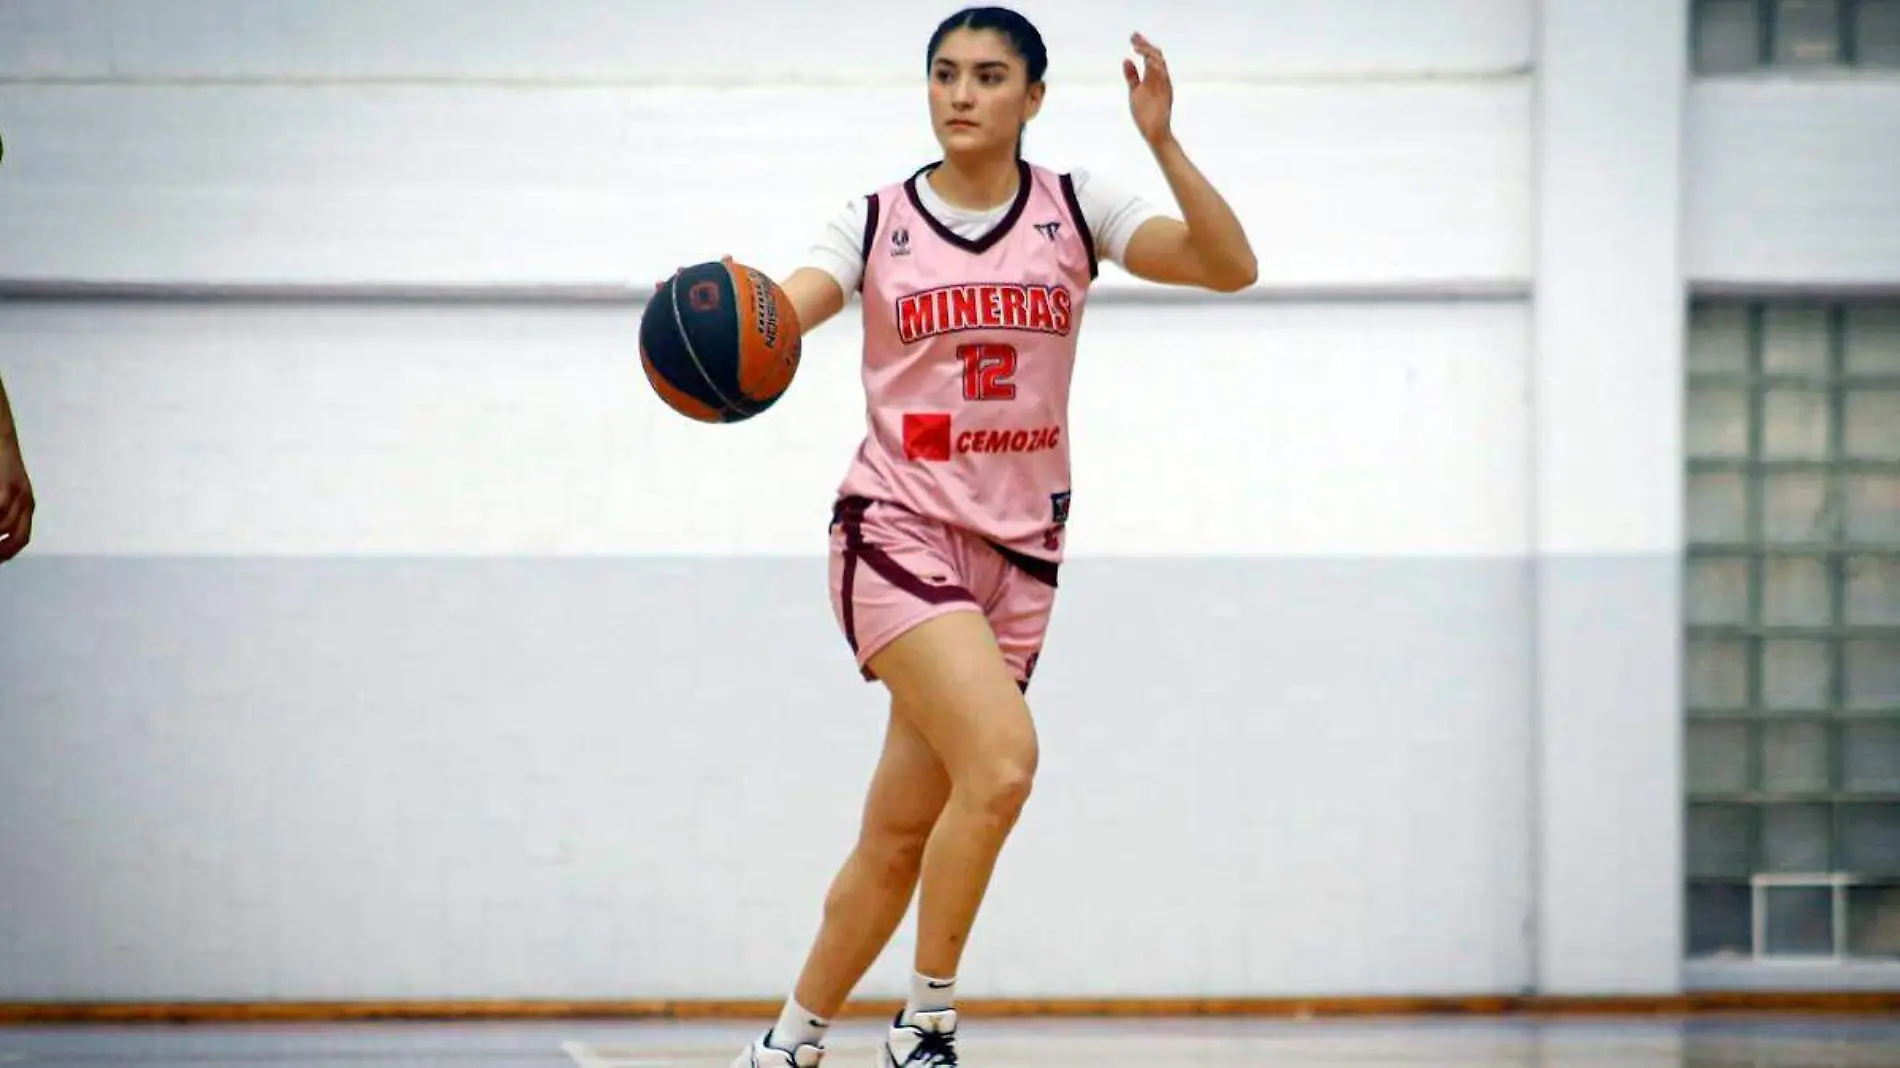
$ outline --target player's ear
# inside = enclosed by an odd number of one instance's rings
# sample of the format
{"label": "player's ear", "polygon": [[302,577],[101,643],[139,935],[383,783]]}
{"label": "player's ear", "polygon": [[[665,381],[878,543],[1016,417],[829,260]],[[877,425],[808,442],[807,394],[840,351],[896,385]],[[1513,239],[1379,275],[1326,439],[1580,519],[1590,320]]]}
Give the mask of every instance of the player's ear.
{"label": "player's ear", "polygon": [[1026,97],[1026,104],[1025,119],[1033,119],[1038,113],[1046,91],[1046,83],[1038,81],[1028,86]]}

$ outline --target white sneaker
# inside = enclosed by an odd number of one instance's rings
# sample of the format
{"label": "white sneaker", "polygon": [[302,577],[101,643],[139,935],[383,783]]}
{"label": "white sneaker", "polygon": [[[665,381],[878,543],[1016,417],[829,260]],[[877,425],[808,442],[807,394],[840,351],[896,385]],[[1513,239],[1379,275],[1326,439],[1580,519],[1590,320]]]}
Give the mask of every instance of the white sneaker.
{"label": "white sneaker", "polygon": [[894,1022],[880,1051],[879,1068],[957,1068],[958,1058],[955,1043],[958,1015],[955,1009],[916,1013],[909,1024],[903,1023],[902,1012]]}
{"label": "white sneaker", "polygon": [[822,1045],[804,1044],[790,1052],[765,1044],[770,1035],[769,1029],[753,1041],[732,1063],[731,1068],[818,1068],[825,1054],[825,1049]]}

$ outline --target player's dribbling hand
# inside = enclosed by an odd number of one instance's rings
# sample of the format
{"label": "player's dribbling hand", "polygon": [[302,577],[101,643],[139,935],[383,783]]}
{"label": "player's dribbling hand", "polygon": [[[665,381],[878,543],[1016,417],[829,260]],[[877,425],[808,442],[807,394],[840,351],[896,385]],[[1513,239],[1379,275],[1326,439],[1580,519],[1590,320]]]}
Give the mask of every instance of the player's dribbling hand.
{"label": "player's dribbling hand", "polygon": [[30,539],[35,502],[32,489],[17,443],[0,440],[0,563],[10,560],[23,550]]}
{"label": "player's dribbling hand", "polygon": [[1171,137],[1172,87],[1164,56],[1144,35],[1135,32],[1130,39],[1134,49],[1143,58],[1143,66],[1139,73],[1133,60],[1123,59],[1122,70],[1129,88],[1131,113],[1141,135],[1150,146],[1162,145]]}

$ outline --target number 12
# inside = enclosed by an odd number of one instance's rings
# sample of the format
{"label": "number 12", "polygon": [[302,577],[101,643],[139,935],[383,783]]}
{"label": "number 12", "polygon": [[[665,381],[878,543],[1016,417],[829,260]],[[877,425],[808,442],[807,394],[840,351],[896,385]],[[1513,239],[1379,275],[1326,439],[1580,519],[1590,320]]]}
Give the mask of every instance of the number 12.
{"label": "number 12", "polygon": [[1016,396],[1016,387],[1011,379],[1016,371],[1018,354],[1014,346],[1001,343],[976,343],[959,346],[956,352],[962,364],[963,395],[967,401],[1013,400]]}

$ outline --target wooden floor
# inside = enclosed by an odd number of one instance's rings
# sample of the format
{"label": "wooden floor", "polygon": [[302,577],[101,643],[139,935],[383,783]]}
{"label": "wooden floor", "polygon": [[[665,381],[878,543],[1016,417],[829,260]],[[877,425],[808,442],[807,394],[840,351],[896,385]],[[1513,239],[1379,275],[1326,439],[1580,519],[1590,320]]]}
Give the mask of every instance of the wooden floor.
{"label": "wooden floor", "polygon": [[[1120,1068],[1629,1068],[1893,1068],[1900,1065],[1900,1021],[1837,1018],[1564,1020],[1506,1019],[1160,1020],[970,1020],[960,1045],[967,1068]],[[541,1068],[724,1068],[751,1034],[748,1024],[696,1022],[547,1022],[527,1023],[21,1027],[0,1029],[0,1066],[187,1068],[409,1068],[426,1065]],[[835,1028],[826,1067],[872,1068],[876,1025],[850,1021]]]}

